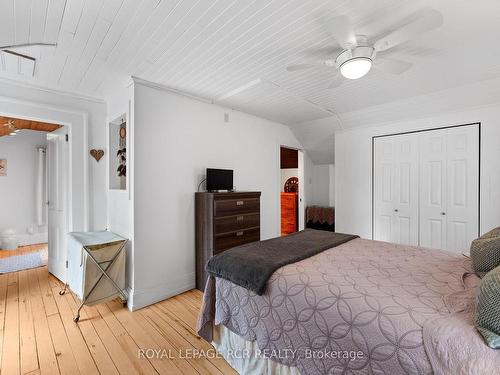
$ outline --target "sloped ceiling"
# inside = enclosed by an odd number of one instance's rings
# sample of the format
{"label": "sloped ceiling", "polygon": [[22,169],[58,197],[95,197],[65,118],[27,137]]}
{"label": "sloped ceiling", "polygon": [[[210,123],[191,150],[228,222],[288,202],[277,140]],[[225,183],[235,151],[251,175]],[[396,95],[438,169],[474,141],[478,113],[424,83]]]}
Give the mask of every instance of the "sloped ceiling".
{"label": "sloped ceiling", "polygon": [[339,119],[335,116],[325,118],[304,123],[290,125],[291,129],[306,151],[314,164],[334,164],[334,134],[336,130],[340,129]]}
{"label": "sloped ceiling", "polygon": [[[105,98],[116,86],[132,75],[215,101],[221,104],[292,126],[298,134],[308,134],[309,130],[300,130],[300,125],[392,102],[451,88],[500,77],[500,49],[496,48],[500,27],[500,3],[496,0],[365,0],[212,0],[5,0],[0,2],[0,45],[30,42],[58,42],[57,48],[39,47],[20,48],[15,51],[37,58],[34,76],[20,74],[8,69],[5,58],[0,59],[0,77],[26,81],[45,87]],[[327,69],[317,69],[291,73],[284,70],[287,65],[325,57],[338,46],[327,33],[326,26],[337,15],[348,15],[358,34],[367,34],[372,41],[396,28],[410,14],[427,6],[440,10],[444,17],[444,26],[395,48],[393,56],[414,63],[413,67],[401,75],[396,76],[373,70],[362,79],[350,81],[335,89],[327,89],[333,73]],[[326,141],[318,143],[319,150],[326,145]]]}

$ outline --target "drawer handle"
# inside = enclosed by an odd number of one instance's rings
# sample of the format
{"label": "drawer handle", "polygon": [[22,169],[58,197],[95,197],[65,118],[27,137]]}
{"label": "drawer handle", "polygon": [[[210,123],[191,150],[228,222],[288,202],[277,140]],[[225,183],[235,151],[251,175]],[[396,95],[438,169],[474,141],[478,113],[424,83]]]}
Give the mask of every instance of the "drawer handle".
{"label": "drawer handle", "polygon": [[237,201],[236,204],[238,206],[240,206],[244,205],[244,201]]}
{"label": "drawer handle", "polygon": [[243,221],[244,219],[244,217],[243,216],[239,216],[235,219],[238,221]]}
{"label": "drawer handle", "polygon": [[242,231],[240,231],[236,233],[236,236],[242,236],[244,232]]}

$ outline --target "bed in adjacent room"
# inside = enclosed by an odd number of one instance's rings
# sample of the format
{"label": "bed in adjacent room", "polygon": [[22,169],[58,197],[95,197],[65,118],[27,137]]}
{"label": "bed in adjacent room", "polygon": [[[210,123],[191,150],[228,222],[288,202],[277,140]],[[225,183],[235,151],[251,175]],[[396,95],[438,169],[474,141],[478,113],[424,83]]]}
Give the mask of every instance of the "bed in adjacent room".
{"label": "bed in adjacent room", "polygon": [[241,286],[224,278],[211,276],[208,280],[198,324],[200,335],[213,343],[233,367],[241,373],[256,374],[433,374],[481,374],[500,367],[500,352],[487,347],[473,324],[476,289],[480,279],[472,274],[471,259],[460,254],[362,239],[354,238],[301,260],[283,266],[272,273],[263,290]]}

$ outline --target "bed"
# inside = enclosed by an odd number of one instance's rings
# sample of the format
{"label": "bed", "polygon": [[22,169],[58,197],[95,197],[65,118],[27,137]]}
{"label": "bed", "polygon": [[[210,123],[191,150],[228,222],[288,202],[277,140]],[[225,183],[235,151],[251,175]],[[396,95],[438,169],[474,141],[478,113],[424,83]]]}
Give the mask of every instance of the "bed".
{"label": "bed", "polygon": [[335,230],[335,207],[326,207],[314,205],[306,207],[306,227],[309,228],[334,232]]}
{"label": "bed", "polygon": [[207,284],[198,323],[199,334],[213,344],[239,373],[257,374],[433,374],[474,374],[493,373],[500,368],[500,352],[488,348],[473,326],[475,292],[479,279],[472,272],[470,259],[460,254],[362,239],[357,238],[297,262],[283,266],[272,274],[262,296],[222,278],[210,277]]}

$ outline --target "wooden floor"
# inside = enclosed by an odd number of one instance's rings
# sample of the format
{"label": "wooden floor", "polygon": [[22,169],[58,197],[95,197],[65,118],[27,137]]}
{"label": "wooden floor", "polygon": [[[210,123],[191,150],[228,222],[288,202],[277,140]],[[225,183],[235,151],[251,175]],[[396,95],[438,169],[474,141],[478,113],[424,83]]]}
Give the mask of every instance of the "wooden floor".
{"label": "wooden floor", "polygon": [[41,244],[29,245],[20,247],[16,250],[0,250],[0,259],[12,256],[18,255],[29,254],[27,253],[37,252],[42,250],[47,249],[48,245],[47,243],[43,243]]}
{"label": "wooden floor", "polygon": [[[212,346],[195,334],[195,326],[202,295],[199,291],[193,290],[132,313],[116,301],[91,307],[84,307],[78,325],[72,320],[78,301],[71,293],[59,296],[60,283],[48,273],[47,266],[13,273],[0,275],[0,353],[1,375],[14,374],[143,374],[236,374],[223,358],[209,358],[199,355],[192,359],[193,350],[212,351]],[[149,349],[145,354],[159,353],[158,358],[149,359],[140,355],[139,349]]]}

